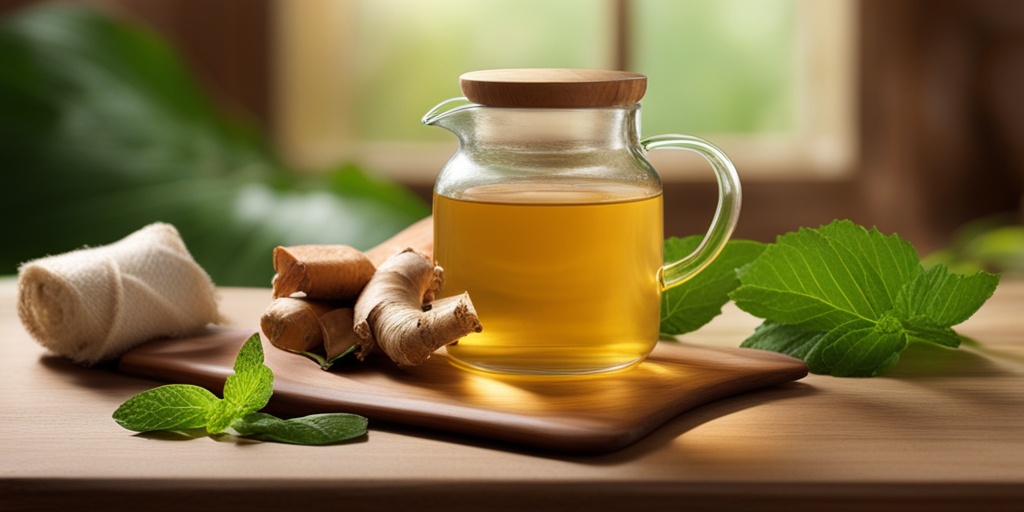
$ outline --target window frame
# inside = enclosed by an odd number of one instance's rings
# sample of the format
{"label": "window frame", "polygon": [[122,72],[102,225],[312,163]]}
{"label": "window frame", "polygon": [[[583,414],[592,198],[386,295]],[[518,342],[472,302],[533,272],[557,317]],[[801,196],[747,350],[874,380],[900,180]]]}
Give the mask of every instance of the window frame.
{"label": "window frame", "polygon": [[[275,5],[274,55],[277,71],[274,85],[275,139],[287,162],[300,169],[324,169],[343,160],[358,162],[374,173],[405,184],[422,185],[432,183],[437,171],[457,148],[454,140],[444,143],[353,140],[344,120],[344,66],[326,66],[324,62],[339,62],[341,49],[348,43],[332,20],[345,19],[344,11],[350,3],[327,0],[305,0],[301,2],[278,1]],[[745,180],[833,180],[849,178],[858,165],[857,78],[857,2],[853,0],[798,0],[798,98],[796,130],[783,134],[761,135],[718,133],[694,133],[720,146],[734,162]],[[703,162],[681,151],[650,153],[649,158],[665,182],[707,181],[713,179]],[[629,69],[630,0],[609,0],[614,46],[610,53],[613,68]],[[336,11],[333,16],[323,16],[323,8]]]}

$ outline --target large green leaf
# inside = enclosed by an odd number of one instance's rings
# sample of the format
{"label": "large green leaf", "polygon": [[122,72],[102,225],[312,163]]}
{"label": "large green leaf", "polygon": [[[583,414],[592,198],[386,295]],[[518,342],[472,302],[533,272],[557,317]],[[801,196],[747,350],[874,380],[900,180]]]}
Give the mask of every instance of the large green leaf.
{"label": "large green leaf", "polygon": [[739,271],[741,285],[730,294],[740,308],[767,320],[741,346],[782,352],[804,359],[810,372],[846,376],[874,376],[893,366],[910,341],[924,341],[954,348],[960,344],[960,337],[951,327],[971,317],[993,293],[1000,277],[981,272],[968,276],[951,273],[941,264],[926,271],[918,261],[916,249],[897,235],[885,236],[876,229],[867,230],[848,221],[836,221],[818,229],[805,228],[782,236],[756,259]]}
{"label": "large green leaf", "polygon": [[898,294],[904,285],[922,272],[917,253],[913,246],[896,236],[885,236],[875,229],[867,230],[848,221],[838,221],[818,229],[804,228],[781,237],[764,251],[760,257],[741,271],[741,286],[730,295],[739,307],[757,316],[800,327],[805,330],[830,330],[854,320],[875,321],[891,310]]}
{"label": "large green leaf", "polygon": [[0,238],[6,242],[0,251],[0,274],[14,273],[19,262],[84,246],[110,243],[153,221],[174,223],[196,259],[220,285],[268,285],[272,275],[271,252],[275,245],[307,243],[342,243],[367,249],[430,212],[427,205],[401,187],[374,179],[352,166],[342,166],[328,176],[303,177],[282,166],[256,128],[226,117],[206,97],[169,46],[151,32],[82,6],[42,5],[0,22],[0,129],[0,166],[5,180],[0,189]]}

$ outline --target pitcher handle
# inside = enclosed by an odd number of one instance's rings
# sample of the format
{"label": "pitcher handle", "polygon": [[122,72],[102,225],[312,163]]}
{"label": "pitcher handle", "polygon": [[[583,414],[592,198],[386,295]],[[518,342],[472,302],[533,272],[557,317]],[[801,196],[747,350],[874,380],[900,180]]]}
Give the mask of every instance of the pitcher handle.
{"label": "pitcher handle", "polygon": [[720,253],[731,236],[739,217],[741,201],[741,191],[739,179],[736,169],[724,152],[709,142],[700,138],[687,135],[669,134],[647,137],[640,141],[640,145],[645,152],[661,149],[676,149],[692,151],[702,156],[711,166],[717,179],[719,192],[717,207],[709,229],[698,247],[689,255],[677,261],[666,264],[659,269],[658,280],[663,291],[683,283],[707,267]]}

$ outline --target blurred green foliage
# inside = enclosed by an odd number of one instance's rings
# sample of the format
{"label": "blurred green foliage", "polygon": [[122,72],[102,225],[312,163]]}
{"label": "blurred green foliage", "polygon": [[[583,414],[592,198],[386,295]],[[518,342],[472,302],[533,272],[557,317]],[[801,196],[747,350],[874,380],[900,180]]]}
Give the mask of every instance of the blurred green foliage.
{"label": "blurred green foliage", "polygon": [[928,255],[924,260],[926,266],[943,264],[955,271],[965,274],[973,273],[982,270],[1009,276],[1024,277],[1024,227],[1014,219],[999,216],[991,218],[986,218],[975,221],[963,227],[952,244],[947,247]]}
{"label": "blurred green foliage", "polygon": [[13,274],[20,262],[50,254],[113,242],[149,223],[159,220],[176,225],[193,255],[219,285],[268,286],[273,273],[271,255],[274,246],[307,243],[339,243],[367,249],[430,212],[427,206],[404,188],[372,178],[353,165],[344,165],[326,175],[299,175],[281,164],[258,129],[224,116],[205,95],[170,46],[152,32],[81,5],[40,5],[0,21],[0,216],[0,274]]}

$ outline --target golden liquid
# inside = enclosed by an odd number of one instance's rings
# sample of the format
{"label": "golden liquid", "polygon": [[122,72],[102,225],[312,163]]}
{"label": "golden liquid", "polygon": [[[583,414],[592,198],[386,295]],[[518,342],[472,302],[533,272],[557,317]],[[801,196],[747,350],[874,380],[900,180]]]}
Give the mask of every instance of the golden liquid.
{"label": "golden liquid", "polygon": [[484,332],[470,334],[446,350],[458,364],[489,371],[535,374],[589,374],[615,370],[637,364],[651,351],[659,336],[660,291],[656,275],[662,263],[662,195],[634,200],[615,200],[624,195],[636,197],[638,190],[623,186],[599,191],[576,192],[567,187],[541,192],[530,190],[516,192],[493,187],[468,191],[469,201],[434,195],[435,258],[445,271],[444,296],[468,291],[479,315]]}

